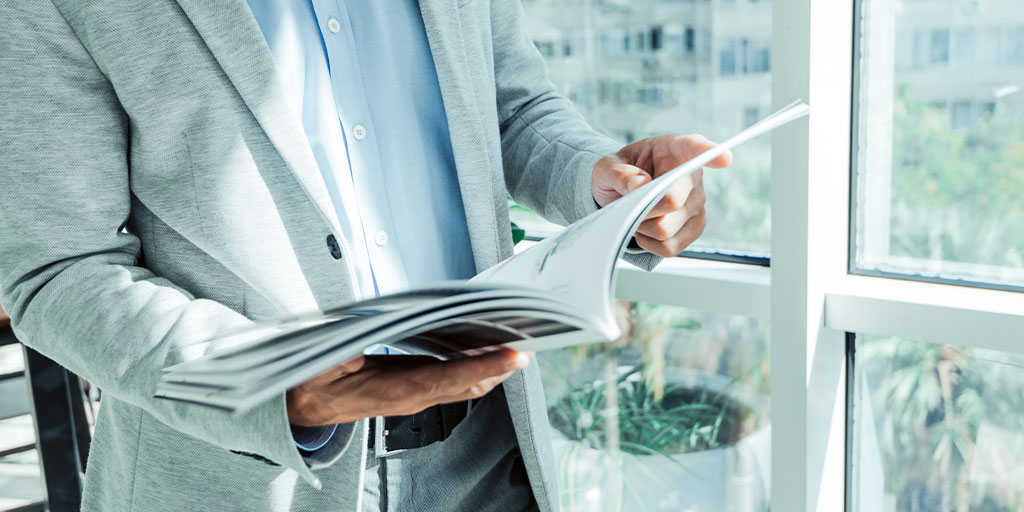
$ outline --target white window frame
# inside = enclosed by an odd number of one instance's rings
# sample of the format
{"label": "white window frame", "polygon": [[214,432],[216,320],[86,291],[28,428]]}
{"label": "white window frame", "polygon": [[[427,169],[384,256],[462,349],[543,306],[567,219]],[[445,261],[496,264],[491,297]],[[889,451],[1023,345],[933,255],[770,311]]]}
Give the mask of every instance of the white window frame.
{"label": "white window frame", "polygon": [[848,273],[854,3],[834,0],[773,0],[772,72],[773,104],[778,108],[800,97],[812,105],[810,117],[776,131],[772,145],[771,268],[682,258],[666,261],[650,274],[624,264],[619,273],[617,294],[622,299],[670,304],[702,310],[768,319],[771,331],[772,509],[788,511],[843,510],[847,507],[846,450],[847,435],[846,332],[895,336],[1024,354],[1024,293],[857,275]]}

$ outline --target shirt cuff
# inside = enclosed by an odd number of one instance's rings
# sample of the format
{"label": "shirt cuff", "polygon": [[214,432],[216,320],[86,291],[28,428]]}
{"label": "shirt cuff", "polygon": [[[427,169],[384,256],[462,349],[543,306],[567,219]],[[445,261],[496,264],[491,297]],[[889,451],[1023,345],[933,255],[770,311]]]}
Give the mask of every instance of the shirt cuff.
{"label": "shirt cuff", "polygon": [[337,429],[337,425],[310,427],[291,425],[291,432],[296,445],[301,450],[309,452],[318,450],[326,445],[333,436]]}

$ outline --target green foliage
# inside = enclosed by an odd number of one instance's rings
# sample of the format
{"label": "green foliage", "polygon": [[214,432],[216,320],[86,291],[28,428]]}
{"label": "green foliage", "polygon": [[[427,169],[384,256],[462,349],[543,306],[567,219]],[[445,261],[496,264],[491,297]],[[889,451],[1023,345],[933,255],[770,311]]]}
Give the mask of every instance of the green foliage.
{"label": "green foliage", "polygon": [[[701,323],[679,308],[656,304],[623,301],[617,304],[620,325],[625,335],[618,342],[572,347],[573,360],[603,367],[605,371],[595,374],[583,371],[592,378],[581,381],[569,378],[568,373],[574,368],[552,367],[546,381],[550,385],[554,379],[569,386],[553,401],[549,401],[549,414],[553,427],[566,437],[594,448],[614,450],[636,455],[688,453],[718,447],[738,440],[754,414],[745,406],[732,399],[722,390],[701,389],[666,381],[667,334],[681,330],[696,331],[702,328]],[[635,361],[639,358],[639,362],[621,366],[624,361]]]}
{"label": "green foliage", "polygon": [[[652,332],[660,334],[668,329],[700,330],[701,326],[700,322],[686,315],[680,315],[678,308],[666,307],[665,305],[640,302],[631,302],[629,308],[634,337],[641,333]],[[650,336],[639,336],[646,339]]]}
{"label": "green foliage", "polygon": [[511,228],[513,245],[517,244],[524,239],[526,235],[525,230],[521,228],[514,222],[511,223]]}
{"label": "green foliage", "polygon": [[1003,355],[911,340],[890,338],[865,343],[858,350],[858,367],[874,390],[864,406],[884,411],[886,428],[882,430],[886,472],[885,481],[886,491],[894,495],[897,510],[965,510],[965,504],[985,502],[984,510],[1007,511],[1024,509],[1024,498],[1017,488],[1005,488],[990,482],[986,488],[976,489],[966,484],[978,457],[976,442],[982,424],[1010,432],[1020,432],[1024,426],[1024,371]]}
{"label": "green foliage", "polygon": [[[569,439],[581,442],[593,448],[605,449],[609,447],[608,433],[619,431],[617,442],[623,452],[638,455],[658,454],[667,456],[715,448],[738,440],[742,426],[741,419],[749,413],[738,403],[718,392],[671,384],[665,391],[664,399],[656,399],[653,387],[641,376],[641,368],[635,367],[620,374],[610,387],[607,382],[595,381],[572,389],[548,411],[552,426]],[[607,406],[609,391],[617,394],[617,407],[611,411]],[[617,428],[609,428],[610,417],[616,415]]]}
{"label": "green foliage", "polygon": [[507,198],[509,213],[534,213],[529,209],[514,203],[511,198]]}
{"label": "green foliage", "polygon": [[1016,267],[1024,267],[1024,200],[1024,122],[1008,108],[985,116],[960,130],[952,128],[949,114],[945,110],[917,100],[909,86],[900,89],[894,108],[894,123],[892,191],[891,250],[892,255]]}

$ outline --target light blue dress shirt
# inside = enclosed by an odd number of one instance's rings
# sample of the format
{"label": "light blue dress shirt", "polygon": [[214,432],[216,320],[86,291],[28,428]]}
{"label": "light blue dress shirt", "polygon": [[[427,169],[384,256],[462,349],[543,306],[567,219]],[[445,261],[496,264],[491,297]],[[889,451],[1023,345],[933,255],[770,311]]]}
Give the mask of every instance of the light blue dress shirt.
{"label": "light blue dress shirt", "polygon": [[[280,75],[286,85],[290,101],[301,121],[335,208],[348,247],[360,294],[365,298],[431,282],[472,277],[476,273],[439,84],[417,0],[372,1],[320,0],[247,0],[269,46]],[[315,450],[326,444],[335,429],[302,429],[292,429],[300,449]]]}

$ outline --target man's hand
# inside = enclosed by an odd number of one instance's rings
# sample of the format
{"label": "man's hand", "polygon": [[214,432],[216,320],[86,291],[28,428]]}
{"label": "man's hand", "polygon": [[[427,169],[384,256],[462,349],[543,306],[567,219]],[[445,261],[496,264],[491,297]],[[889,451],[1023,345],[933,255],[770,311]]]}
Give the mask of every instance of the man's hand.
{"label": "man's hand", "polygon": [[286,397],[289,422],[299,426],[319,426],[350,422],[369,417],[414,414],[434,405],[482,397],[518,370],[525,368],[529,363],[530,354],[502,349],[482,355],[446,361],[424,356],[361,356],[338,366],[288,391]]}
{"label": "man's hand", "polygon": [[[592,178],[592,191],[595,201],[602,207],[647,183],[656,177],[672,169],[711,148],[717,145],[700,135],[674,136],[666,135],[641,140],[625,146],[615,155],[602,158],[594,167]],[[702,180],[702,170],[680,179],[650,213],[634,235],[640,247],[649,252],[665,257],[675,256],[699,237],[706,227],[705,196]],[[710,162],[707,167],[722,168],[732,164],[732,152],[726,152]]]}

